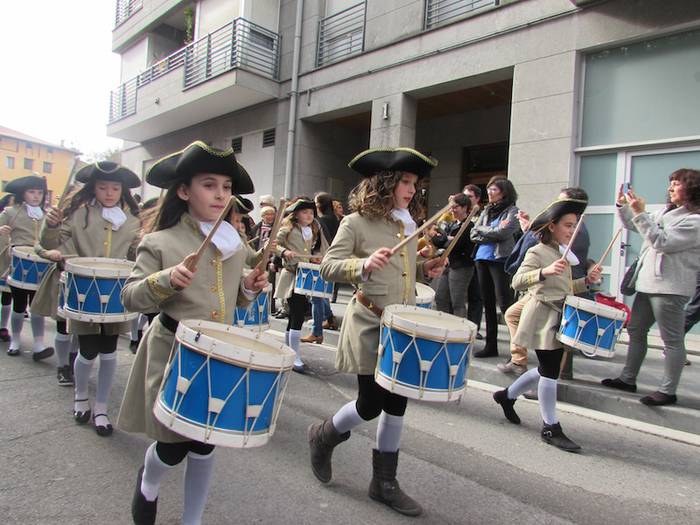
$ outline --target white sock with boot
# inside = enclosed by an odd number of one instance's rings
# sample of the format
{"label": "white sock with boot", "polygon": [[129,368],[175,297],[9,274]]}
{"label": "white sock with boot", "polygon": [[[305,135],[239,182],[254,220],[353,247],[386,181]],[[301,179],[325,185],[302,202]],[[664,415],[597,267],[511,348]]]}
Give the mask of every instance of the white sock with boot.
{"label": "white sock with boot", "polygon": [[214,450],[212,452],[206,455],[201,455],[190,451],[187,455],[187,461],[185,469],[184,482],[184,499],[182,525],[200,525],[202,516],[206,503],[213,475],[214,459]]}
{"label": "white sock with boot", "polygon": [[70,334],[65,334],[57,333],[55,337],[55,341],[54,343],[57,357],[58,367],[62,367],[69,364],[69,355],[71,336]]}
{"label": "white sock with boot", "polygon": [[100,364],[98,372],[96,395],[94,407],[95,421],[95,426],[105,426],[110,423],[107,416],[96,416],[99,414],[107,414],[107,410],[110,392],[113,386],[116,375],[117,361],[117,353],[113,352],[114,353],[100,354]]}
{"label": "white sock with boot", "polygon": [[517,399],[518,396],[534,388],[540,379],[540,375],[538,369],[535,367],[523,374],[510,385],[507,389],[507,397],[512,400]]}
{"label": "white sock with boot", "polygon": [[11,340],[9,348],[15,350],[19,350],[21,347],[21,335],[24,324],[24,313],[19,313],[13,311],[11,315]]}
{"label": "white sock with boot", "polygon": [[356,407],[356,401],[351,401],[346,404],[333,416],[332,421],[334,427],[339,434],[342,434],[352,429],[365,421],[358,413]]}
{"label": "white sock with boot", "polygon": [[397,452],[399,449],[402,431],[404,417],[391,415],[382,410],[378,424],[376,438],[376,448],[381,452]]}
{"label": "white sock with boot", "polygon": [[301,334],[301,330],[289,330],[289,346],[295,351],[296,357],[294,362],[294,366],[303,366],[303,362],[301,358],[300,342]]}
{"label": "white sock with boot", "polygon": [[88,399],[88,384],[94,360],[88,360],[83,355],[79,354],[76,359],[74,365],[74,378],[75,400],[87,400],[85,401],[74,401],[74,410],[77,412],[86,412],[90,407]]}
{"label": "white sock with boot", "polygon": [[538,387],[538,398],[539,406],[542,418],[545,424],[551,425],[558,423],[557,413],[556,412],[557,390],[557,380],[541,376]]}
{"label": "white sock with boot", "polygon": [[0,329],[7,329],[7,328],[11,314],[11,305],[2,305],[0,308]]}
{"label": "white sock with boot", "polygon": [[153,442],[146,451],[144,461],[144,469],[140,489],[145,499],[151,502],[158,498],[159,490],[162,480],[167,472],[176,467],[167,464],[162,461],[158,455],[156,450],[157,442]]}
{"label": "white sock with boot", "polygon": [[44,341],[45,323],[45,317],[34,314],[30,314],[30,321],[32,329],[32,333],[34,338],[33,349],[34,353],[40,352],[46,348]]}

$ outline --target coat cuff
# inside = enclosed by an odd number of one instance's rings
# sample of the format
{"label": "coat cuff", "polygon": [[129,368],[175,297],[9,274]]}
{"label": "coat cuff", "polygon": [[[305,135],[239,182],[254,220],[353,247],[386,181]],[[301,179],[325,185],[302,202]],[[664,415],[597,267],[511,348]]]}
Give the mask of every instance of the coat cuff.
{"label": "coat cuff", "polygon": [[345,261],[344,265],[344,269],[345,275],[347,282],[353,284],[357,284],[363,282],[368,279],[369,273],[367,277],[363,276],[363,272],[364,264],[366,260],[365,258],[350,258]]}
{"label": "coat cuff", "polygon": [[157,299],[159,302],[168,298],[177,292],[177,290],[171,286],[170,279],[171,268],[163,270],[159,271],[152,274],[146,278],[147,284],[149,289]]}
{"label": "coat cuff", "polygon": [[527,287],[533,286],[539,283],[543,280],[541,277],[541,269],[537,269],[528,272],[523,275],[523,278]]}

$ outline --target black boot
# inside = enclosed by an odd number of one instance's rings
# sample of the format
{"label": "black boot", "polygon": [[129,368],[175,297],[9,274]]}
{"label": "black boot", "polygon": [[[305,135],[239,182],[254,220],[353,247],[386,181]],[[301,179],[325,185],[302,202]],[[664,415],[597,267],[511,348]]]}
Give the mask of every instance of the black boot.
{"label": "black boot", "polygon": [[505,390],[498,391],[493,394],[494,401],[498,403],[502,408],[505,416],[511,423],[520,425],[521,421],[514,409],[514,405],[515,401],[508,398],[507,393],[507,389],[503,389]]}
{"label": "black boot", "polygon": [[563,432],[560,423],[550,425],[544,424],[541,434],[542,440],[562,450],[569,452],[578,452],[582,449],[580,446],[568,438]]}
{"label": "black boot", "polygon": [[134,495],[132,501],[132,516],[133,520],[136,525],[151,525],[155,524],[157,512],[157,498],[152,502],[148,501],[142,493],[141,490],[141,484],[144,467],[141,467],[138,473],[137,478]]}
{"label": "black boot", "polygon": [[340,435],[332,424],[332,416],[319,423],[311,424],[308,428],[308,438],[310,449],[311,468],[314,474],[321,482],[328,483],[332,477],[332,466],[331,462],[333,450],[336,446],[350,437],[350,430]]}
{"label": "black boot", "polygon": [[408,516],[419,516],[422,512],[422,507],[414,500],[402,491],[396,478],[397,465],[399,452],[381,452],[377,449],[373,449],[373,476],[370,483],[369,492],[370,498],[383,503],[387,505],[398,513]]}

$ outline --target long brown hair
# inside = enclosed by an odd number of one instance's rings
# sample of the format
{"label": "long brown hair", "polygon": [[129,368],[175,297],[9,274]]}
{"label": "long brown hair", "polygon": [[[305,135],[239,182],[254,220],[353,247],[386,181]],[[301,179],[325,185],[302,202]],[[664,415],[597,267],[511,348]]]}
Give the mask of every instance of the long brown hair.
{"label": "long brown hair", "polygon": [[[95,186],[96,180],[93,178],[86,183],[76,192],[68,196],[64,205],[64,214],[65,218],[69,218],[81,207],[85,206],[96,197],[95,190]],[[138,205],[131,194],[128,188],[122,182],[122,190],[119,205],[123,210],[127,208],[134,217],[138,217],[139,211]],[[86,213],[84,227],[88,227],[88,216]]]}
{"label": "long brown hair", "polygon": [[[281,226],[289,230],[287,238],[296,225],[298,227],[298,220],[296,216],[296,212],[291,212],[282,220]],[[314,207],[314,219],[311,225],[313,237],[313,244],[316,244],[316,241],[320,233],[320,227],[316,217],[316,211]],[[288,207],[300,200],[305,200],[312,201],[308,196],[296,196],[288,205]]]}
{"label": "long brown hair", "polygon": [[[370,219],[390,218],[391,211],[394,207],[394,189],[405,173],[401,171],[379,171],[373,175],[365,178],[356,186],[352,189],[349,195],[349,204],[350,210]],[[408,207],[409,211],[414,219],[420,219],[423,211],[422,202],[422,193],[417,183],[416,191]]]}

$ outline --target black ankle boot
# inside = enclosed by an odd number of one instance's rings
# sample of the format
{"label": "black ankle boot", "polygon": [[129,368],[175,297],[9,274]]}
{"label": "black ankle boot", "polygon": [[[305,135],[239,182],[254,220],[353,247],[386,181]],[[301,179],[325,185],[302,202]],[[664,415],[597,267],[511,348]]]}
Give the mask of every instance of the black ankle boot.
{"label": "black ankle boot", "polygon": [[137,478],[134,495],[132,501],[132,519],[136,525],[151,525],[155,524],[157,512],[157,498],[152,502],[148,501],[142,493],[141,490],[142,475],[145,467],[141,467],[138,473]]}
{"label": "black ankle boot", "polygon": [[562,450],[569,452],[578,452],[582,449],[580,446],[568,438],[563,432],[560,423],[550,425],[544,424],[541,434],[542,440]]}
{"label": "black ankle boot", "polygon": [[308,427],[308,438],[310,449],[311,468],[314,474],[321,482],[328,483],[332,477],[332,464],[331,462],[333,450],[336,446],[350,437],[350,430],[340,435],[333,425],[331,416],[322,422],[313,424]]}
{"label": "black ankle boot", "polygon": [[511,423],[520,425],[521,421],[514,409],[514,405],[516,400],[509,399],[507,395],[507,389],[503,389],[505,390],[498,391],[493,394],[494,401],[498,403],[502,408],[505,416]]}
{"label": "black ankle boot", "polygon": [[404,515],[413,517],[422,514],[422,507],[414,500],[402,491],[396,478],[397,465],[399,452],[381,452],[377,449],[373,449],[373,475],[369,489],[369,496],[374,500],[381,502],[385,504],[397,512]]}

